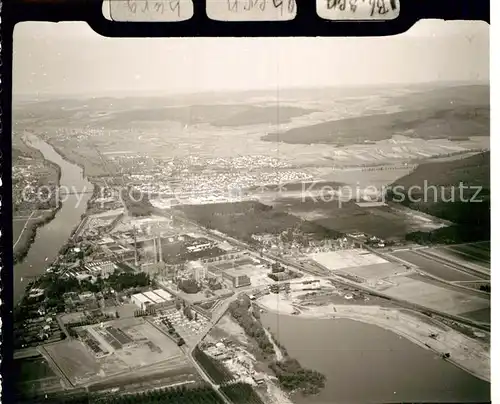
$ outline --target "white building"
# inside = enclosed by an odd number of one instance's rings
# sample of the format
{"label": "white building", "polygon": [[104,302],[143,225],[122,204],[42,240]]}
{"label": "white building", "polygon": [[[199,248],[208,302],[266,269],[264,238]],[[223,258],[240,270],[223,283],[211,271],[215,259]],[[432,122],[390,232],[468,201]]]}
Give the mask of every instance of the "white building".
{"label": "white building", "polygon": [[170,301],[174,300],[174,297],[168,292],[162,289],[157,289],[153,291],[155,294],[161,297],[167,301]]}
{"label": "white building", "polygon": [[149,299],[154,303],[156,304],[160,304],[165,303],[166,300],[152,291],[148,291],[143,293],[143,295],[147,297]]}
{"label": "white building", "polygon": [[207,250],[212,248],[216,246],[217,244],[213,242],[209,241],[210,242],[206,242],[189,246],[187,248],[188,251],[192,253],[193,252],[197,252]]}
{"label": "white building", "polygon": [[116,268],[116,266],[113,262],[109,261],[101,261],[97,262],[93,262],[85,265],[85,268],[89,271],[95,275],[101,274],[102,278],[106,278],[114,272]]}
{"label": "white building", "polygon": [[154,305],[154,302],[152,301],[142,293],[138,293],[133,295],[132,294],[131,301],[142,310],[146,310],[149,306]]}

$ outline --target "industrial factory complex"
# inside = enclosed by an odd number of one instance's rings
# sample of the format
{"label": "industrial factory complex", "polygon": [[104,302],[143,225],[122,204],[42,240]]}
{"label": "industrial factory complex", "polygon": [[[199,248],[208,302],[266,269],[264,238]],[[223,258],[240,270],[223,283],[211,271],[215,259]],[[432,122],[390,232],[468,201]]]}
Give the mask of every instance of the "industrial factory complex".
{"label": "industrial factory complex", "polygon": [[[219,386],[205,373],[217,367],[220,379],[240,381],[263,391],[275,383],[261,368],[247,349],[229,340],[220,341],[217,332],[211,333],[220,321],[228,323],[229,314],[243,333],[258,339],[268,355],[274,348],[276,358],[284,358],[277,345],[262,340],[274,341],[257,320],[260,312],[267,310],[290,315],[313,316],[328,309],[333,313],[344,313],[331,304],[350,304],[362,306],[384,294],[387,299],[400,299],[411,294],[414,305],[421,305],[450,318],[468,315],[471,323],[487,309],[488,303],[480,296],[470,296],[457,286],[453,291],[427,283],[415,267],[398,259],[398,253],[389,253],[382,240],[363,234],[366,243],[357,235],[318,236],[299,227],[254,235],[242,240],[192,220],[174,209],[157,209],[150,215],[132,215],[123,207],[114,211],[89,213],[43,276],[32,281],[21,304],[16,326],[17,356],[41,357],[56,374],[52,384],[46,381],[42,391],[70,390],[91,387],[97,390],[111,387],[127,391],[131,369],[136,377],[151,378],[146,390],[161,383],[200,382],[200,377],[219,391]],[[435,349],[444,355],[457,351],[444,345]],[[476,269],[476,282],[486,278],[486,270]],[[223,212],[213,216],[240,215]],[[425,295],[415,293],[424,289],[430,293]],[[384,322],[394,321],[386,315]]]}

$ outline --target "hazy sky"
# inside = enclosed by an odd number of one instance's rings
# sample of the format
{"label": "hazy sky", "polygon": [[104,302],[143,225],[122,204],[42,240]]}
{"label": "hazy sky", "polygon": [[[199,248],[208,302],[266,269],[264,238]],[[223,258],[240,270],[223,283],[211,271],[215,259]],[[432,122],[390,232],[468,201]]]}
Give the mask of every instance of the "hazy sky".
{"label": "hazy sky", "polygon": [[371,38],[195,38],[174,39],[152,38],[104,38],[95,33],[85,23],[23,23],[16,26],[14,37],[14,94],[74,94],[105,95],[124,91],[129,92],[154,91],[168,93],[289,87],[324,86],[442,81],[489,81],[489,24],[478,22],[429,20],[420,22],[406,33],[393,37]]}

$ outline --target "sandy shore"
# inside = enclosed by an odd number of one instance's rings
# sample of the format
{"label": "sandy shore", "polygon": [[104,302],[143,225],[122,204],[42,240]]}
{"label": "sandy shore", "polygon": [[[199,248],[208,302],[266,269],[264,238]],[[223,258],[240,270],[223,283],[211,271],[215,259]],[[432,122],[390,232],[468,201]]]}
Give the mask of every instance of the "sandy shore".
{"label": "sandy shore", "polygon": [[[281,295],[269,294],[256,301],[265,310],[282,315],[291,315],[297,308],[300,312],[297,317],[324,319],[344,318],[375,325],[396,333],[421,346],[439,353],[450,353],[450,362],[481,379],[490,381],[490,353],[488,344],[468,337],[444,325],[439,324],[433,325],[430,321],[425,322],[416,315],[394,309],[389,309],[376,306],[364,306],[348,305],[302,306],[294,305],[290,300]],[[429,334],[437,334],[437,338],[431,338]]]}
{"label": "sandy shore", "polygon": [[266,383],[266,384],[268,396],[272,398],[272,403],[275,404],[294,404],[292,400],[288,397],[288,395],[281,390],[275,383],[268,379],[267,378]]}

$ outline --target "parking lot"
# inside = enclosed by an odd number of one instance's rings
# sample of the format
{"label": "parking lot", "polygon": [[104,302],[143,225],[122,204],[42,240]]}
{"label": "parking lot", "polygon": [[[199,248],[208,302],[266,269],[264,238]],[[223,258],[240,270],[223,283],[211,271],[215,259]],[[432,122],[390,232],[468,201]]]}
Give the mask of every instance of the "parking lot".
{"label": "parking lot", "polygon": [[[178,310],[175,308],[171,308],[163,311],[155,317],[154,322],[159,326],[163,327],[161,320],[168,319],[177,332],[186,342],[189,346],[190,341],[194,339],[209,325],[209,321],[204,317],[198,313],[197,316],[197,320],[189,320],[183,313],[182,309]],[[196,313],[193,309],[193,317]]]}

